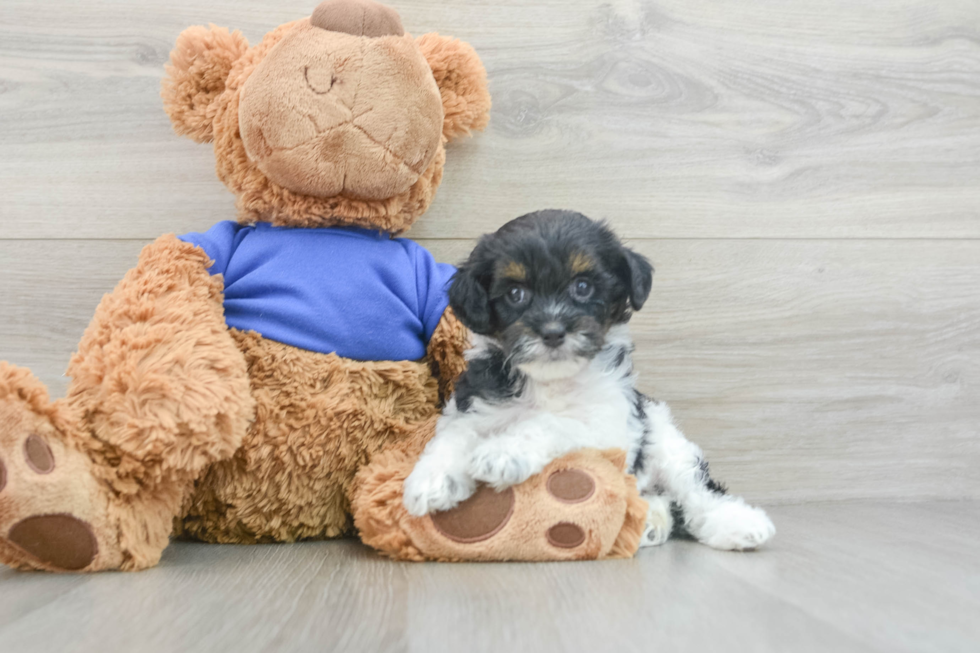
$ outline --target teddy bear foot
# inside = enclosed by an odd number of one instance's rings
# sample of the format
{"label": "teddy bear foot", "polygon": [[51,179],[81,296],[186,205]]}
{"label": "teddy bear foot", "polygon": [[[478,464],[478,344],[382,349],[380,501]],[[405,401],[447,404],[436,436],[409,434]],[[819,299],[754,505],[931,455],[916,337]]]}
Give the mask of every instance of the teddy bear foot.
{"label": "teddy bear foot", "polygon": [[92,463],[88,456],[67,444],[65,436],[51,422],[55,411],[39,382],[24,370],[0,365],[0,562],[14,568],[53,571],[94,571],[118,566],[120,556],[109,526],[107,492],[92,475]]}
{"label": "teddy bear foot", "polygon": [[485,485],[480,486],[475,494],[452,510],[414,518],[393,501],[400,498],[389,492],[371,492],[376,501],[384,497],[385,510],[378,502],[359,513],[355,507],[355,518],[365,542],[394,557],[403,559],[456,561],[469,560],[504,561],[585,560],[631,556],[636,552],[643,532],[647,507],[636,491],[635,482],[623,472],[625,453],[614,451],[581,450],[553,462],[539,474],[520,484],[498,492]]}

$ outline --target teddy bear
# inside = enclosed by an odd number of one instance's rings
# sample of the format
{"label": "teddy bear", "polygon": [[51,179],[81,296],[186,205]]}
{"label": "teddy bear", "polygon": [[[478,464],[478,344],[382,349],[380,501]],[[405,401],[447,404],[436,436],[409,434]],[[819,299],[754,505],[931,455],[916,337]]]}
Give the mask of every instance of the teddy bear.
{"label": "teddy bear", "polygon": [[432,32],[413,39],[394,10],[371,0],[325,0],[306,18],[279,26],[252,47],[240,33],[217,27],[191,27],[178,36],[163,83],[162,97],[176,133],[213,145],[218,176],[237,198],[237,220],[222,222],[203,233],[163,236],[143,249],[136,265],[101,302],[68,365],[68,396],[55,402],[30,371],[0,362],[0,562],[15,568],[55,571],[140,570],[155,566],[172,537],[218,543],[289,542],[360,534],[365,542],[392,557],[414,560],[599,558],[631,555],[637,548],[645,509],[624,472],[621,452],[576,452],[521,486],[499,493],[483,490],[456,510],[427,519],[410,518],[400,505],[401,484],[433,431],[440,408],[464,366],[469,334],[447,306],[446,286],[454,270],[402,235],[429,207],[441,180],[448,143],[488,124],[490,101],[484,67],[471,45]]}

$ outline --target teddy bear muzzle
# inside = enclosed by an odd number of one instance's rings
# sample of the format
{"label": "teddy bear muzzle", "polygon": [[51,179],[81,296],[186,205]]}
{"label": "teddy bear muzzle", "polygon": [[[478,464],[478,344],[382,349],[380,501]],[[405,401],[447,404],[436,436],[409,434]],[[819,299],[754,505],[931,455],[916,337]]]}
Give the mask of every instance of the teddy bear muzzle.
{"label": "teddy bear muzzle", "polygon": [[432,72],[414,40],[405,33],[395,10],[367,0],[326,0],[310,18],[299,22],[256,68],[243,85],[239,107],[241,135],[247,155],[270,180],[295,193],[323,198],[341,195],[355,199],[384,200],[405,192],[419,179],[439,150],[444,116],[440,93]]}

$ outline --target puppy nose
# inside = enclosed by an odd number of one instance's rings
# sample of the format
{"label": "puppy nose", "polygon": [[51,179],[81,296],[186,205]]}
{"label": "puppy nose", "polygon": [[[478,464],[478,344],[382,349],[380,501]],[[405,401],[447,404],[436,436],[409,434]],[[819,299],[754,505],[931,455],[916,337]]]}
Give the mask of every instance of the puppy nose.
{"label": "puppy nose", "polygon": [[540,334],[544,343],[549,347],[559,347],[563,342],[565,337],[566,331],[565,327],[561,324],[557,322],[549,322],[542,326],[540,330]]}

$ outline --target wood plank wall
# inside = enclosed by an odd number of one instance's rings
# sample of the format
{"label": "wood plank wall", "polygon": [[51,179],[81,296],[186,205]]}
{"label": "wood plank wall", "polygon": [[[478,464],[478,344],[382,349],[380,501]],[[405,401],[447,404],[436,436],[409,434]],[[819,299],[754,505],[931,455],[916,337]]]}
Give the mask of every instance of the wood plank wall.
{"label": "wood plank wall", "polygon": [[[606,3],[583,0],[391,0],[410,32],[440,31],[468,40],[480,51],[490,75],[495,110],[487,133],[451,147],[444,183],[433,207],[411,233],[443,260],[459,261],[475,237],[526,211],[549,207],[573,208],[610,222],[657,266],[652,300],[634,322],[643,389],[669,401],[687,434],[705,447],[717,475],[757,502],[874,498],[980,498],[980,4],[975,0],[614,0]],[[211,22],[241,29],[253,44],[273,26],[310,13],[313,0],[89,0],[4,0],[0,5],[0,358],[32,368],[58,396],[67,386],[62,371],[100,297],[134,264],[140,247],[162,233],[202,230],[233,215],[233,198],[216,179],[210,149],[173,136],[158,96],[159,79],[175,37],[186,25]]]}

